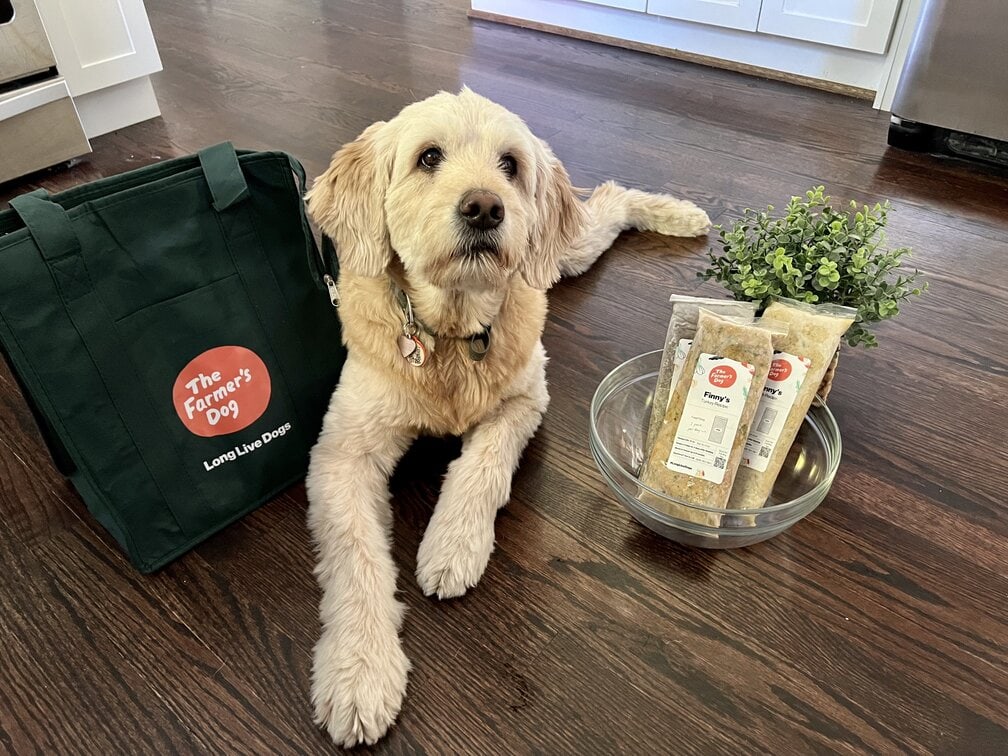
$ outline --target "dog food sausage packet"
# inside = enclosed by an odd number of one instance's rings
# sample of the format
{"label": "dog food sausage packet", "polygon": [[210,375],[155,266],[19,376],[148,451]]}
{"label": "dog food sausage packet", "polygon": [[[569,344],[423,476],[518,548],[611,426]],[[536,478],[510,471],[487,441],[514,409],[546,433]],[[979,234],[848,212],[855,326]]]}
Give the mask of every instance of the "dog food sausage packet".
{"label": "dog food sausage packet", "polygon": [[854,321],[857,310],[837,305],[814,305],[782,298],[770,304],[764,312],[763,320],[787,324],[788,332],[777,344],[767,379],[758,405],[754,422],[744,446],[741,463],[729,501],[729,508],[750,509],[764,507],[787,455],[843,335]]}
{"label": "dog food sausage packet", "polygon": [[666,412],[671,391],[676,353],[683,340],[692,340],[696,332],[700,307],[719,315],[752,318],[755,314],[758,303],[719,299],[704,298],[673,294],[670,298],[672,309],[652,405],[652,410],[645,445],[646,451],[651,449]]}
{"label": "dog food sausage packet", "polygon": [[[673,386],[664,419],[642,469],[641,480],[645,486],[685,503],[716,509],[725,509],[773,354],[773,335],[783,330],[778,324],[742,323],[701,309],[693,342],[686,355],[678,382]],[[646,503],[675,517],[713,527],[720,525],[721,515],[676,504],[642,489],[640,499]]]}

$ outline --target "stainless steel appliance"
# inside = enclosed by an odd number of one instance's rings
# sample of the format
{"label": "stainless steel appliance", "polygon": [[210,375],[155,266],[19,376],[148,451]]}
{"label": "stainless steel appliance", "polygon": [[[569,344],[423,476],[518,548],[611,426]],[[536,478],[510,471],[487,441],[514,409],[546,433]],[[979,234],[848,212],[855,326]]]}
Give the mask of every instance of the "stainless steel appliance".
{"label": "stainless steel appliance", "polygon": [[893,117],[889,133],[889,144],[909,149],[947,152],[1008,164],[1008,2],[1004,0],[925,0],[892,106]]}
{"label": "stainless steel appliance", "polygon": [[0,84],[11,82],[39,75],[50,70],[55,75],[55,60],[38,13],[33,0],[0,0]]}

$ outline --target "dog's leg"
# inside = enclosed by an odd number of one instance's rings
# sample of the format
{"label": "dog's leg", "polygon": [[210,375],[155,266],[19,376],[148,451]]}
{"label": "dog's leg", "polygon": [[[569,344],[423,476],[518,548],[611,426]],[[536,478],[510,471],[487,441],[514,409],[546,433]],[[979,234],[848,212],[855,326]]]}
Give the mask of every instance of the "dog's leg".
{"label": "dog's leg", "polygon": [[540,343],[525,374],[524,390],[505,400],[483,421],[465,436],[461,456],[450,465],[439,500],[418,551],[416,575],[423,592],[443,599],[458,596],[477,583],[485,569],[494,546],[494,522],[496,513],[510,499],[511,481],[523,450],[539,425],[549,401],[545,377],[545,354]]}
{"label": "dog's leg", "polygon": [[622,187],[610,181],[598,186],[584,204],[588,214],[588,222],[577,241],[572,244],[560,264],[561,273],[566,276],[578,275],[586,271],[613,242],[620,232],[632,228],[651,231],[674,236],[698,236],[707,233],[711,224],[706,212],[690,202],[662,194],[652,194]]}
{"label": "dog's leg", "polygon": [[317,546],[318,560],[316,572],[323,594],[320,611],[322,633],[314,652],[312,692],[316,721],[325,727],[335,742],[349,748],[361,742],[373,743],[385,733],[398,714],[406,688],[409,665],[398,636],[404,609],[395,597],[396,572],[391,553],[391,515],[387,479],[414,436],[405,430],[391,430],[375,420],[365,396],[342,384],[335,393],[318,442],[312,452],[306,484],[310,506],[307,520]]}

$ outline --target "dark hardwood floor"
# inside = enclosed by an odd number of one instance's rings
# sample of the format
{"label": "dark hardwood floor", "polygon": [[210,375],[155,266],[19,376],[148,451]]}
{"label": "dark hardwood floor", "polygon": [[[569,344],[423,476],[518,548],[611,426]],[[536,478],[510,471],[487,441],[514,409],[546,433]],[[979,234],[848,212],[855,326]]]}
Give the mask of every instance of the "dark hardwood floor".
{"label": "dark hardwood floor", "polygon": [[[513,501],[498,519],[498,546],[482,583],[464,599],[443,603],[423,598],[412,577],[416,549],[456,442],[423,441],[406,457],[393,482],[401,595],[409,607],[403,641],[414,668],[400,723],[375,750],[392,753],[923,752],[963,754],[1008,752],[1008,472],[1008,176],[988,169],[885,149],[887,118],[864,102],[673,61],[466,19],[464,0],[153,2],[147,5],[166,70],[153,78],[164,117],[94,140],[94,153],[75,165],[0,187],[0,201],[40,185],[53,191],[231,139],[240,147],[287,149],[317,175],[337,146],[414,99],[465,83],[523,115],[585,187],[605,178],[693,198],[720,221],[823,182],[835,196],[892,201],[891,238],[912,247],[932,291],[879,331],[880,349],[844,352],[830,402],[844,435],[844,459],[831,494],[818,510],[781,537],[745,550],[714,553],[679,547],[642,529],[617,507],[587,451],[588,405],[597,383],[615,364],[662,343],[669,292],[718,292],[696,278],[707,243],[628,233],[591,271],[554,289],[546,334],[553,403],[516,476]],[[15,753],[321,753],[334,748],[311,722],[308,694],[309,654],[319,627],[303,487],[296,487],[154,576],[142,577],[131,568],[52,466],[10,372],[0,367],[0,750]]]}

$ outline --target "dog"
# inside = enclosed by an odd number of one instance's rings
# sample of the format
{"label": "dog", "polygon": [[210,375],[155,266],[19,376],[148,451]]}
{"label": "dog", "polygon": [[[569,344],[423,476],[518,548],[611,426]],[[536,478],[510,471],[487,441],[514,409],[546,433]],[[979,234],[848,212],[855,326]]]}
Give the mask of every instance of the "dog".
{"label": "dog", "polygon": [[459,94],[440,93],[406,107],[391,120],[370,125],[357,139],[338,150],[305,197],[311,219],[336,245],[340,265],[338,302],[348,356],[311,457],[307,477],[308,525],[316,546],[322,631],[313,656],[312,695],[316,721],[341,745],[371,744],[384,735],[399,713],[411,667],[398,638],[405,608],[396,598],[396,570],[391,553],[391,512],[387,479],[418,434],[462,435],[462,453],[450,466],[417,555],[415,576],[424,594],[444,599],[460,596],[481,578],[493,549],[495,513],[509,500],[512,476],[547,407],[546,355],[540,339],[547,312],[546,292],[561,276],[582,274],[628,227],[680,236],[704,235],[711,228],[707,213],[689,202],[603,183],[583,201],[560,161],[517,115],[464,87]]}

